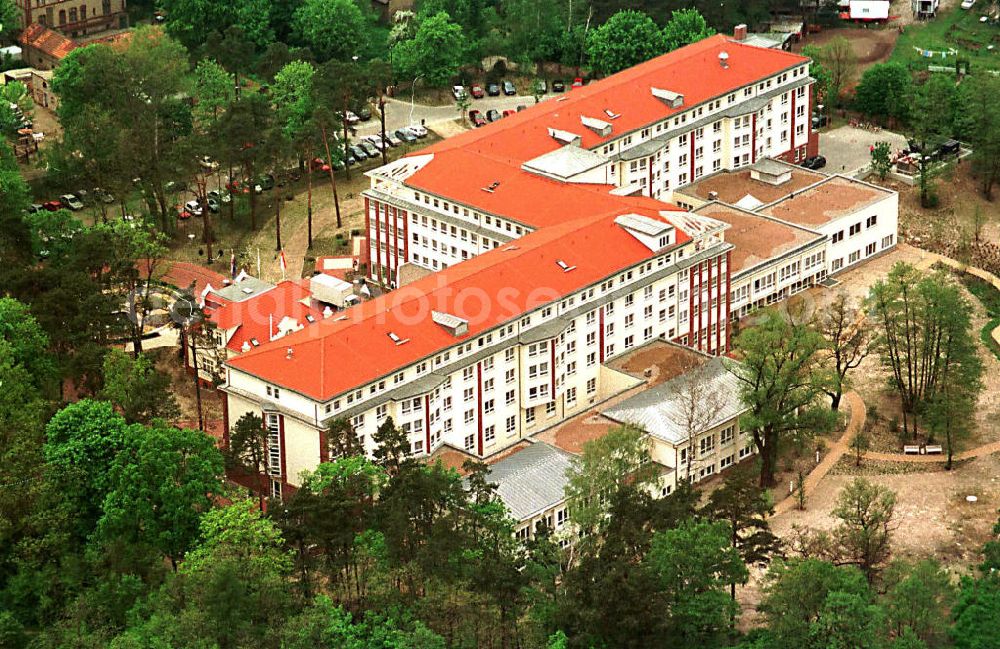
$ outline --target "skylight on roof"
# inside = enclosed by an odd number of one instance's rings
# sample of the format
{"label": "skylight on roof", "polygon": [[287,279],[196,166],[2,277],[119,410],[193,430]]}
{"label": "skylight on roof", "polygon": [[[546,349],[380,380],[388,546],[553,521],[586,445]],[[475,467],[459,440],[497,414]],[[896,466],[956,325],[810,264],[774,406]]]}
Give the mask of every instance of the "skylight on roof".
{"label": "skylight on roof", "polygon": [[251,341],[250,341],[253,346],[259,346],[260,343],[259,342],[256,338],[252,338]]}
{"label": "skylight on roof", "polygon": [[408,338],[406,339],[402,338],[395,333],[390,331],[387,335],[397,346],[409,342]]}
{"label": "skylight on roof", "polygon": [[621,115],[612,111],[611,109],[605,109],[604,112],[609,118],[613,120],[619,118]]}
{"label": "skylight on roof", "polygon": [[569,272],[575,269],[577,267],[568,265],[564,260],[558,259],[555,263],[565,272]]}
{"label": "skylight on roof", "polygon": [[249,287],[245,287],[240,290],[245,294],[249,295],[253,294],[254,290]]}

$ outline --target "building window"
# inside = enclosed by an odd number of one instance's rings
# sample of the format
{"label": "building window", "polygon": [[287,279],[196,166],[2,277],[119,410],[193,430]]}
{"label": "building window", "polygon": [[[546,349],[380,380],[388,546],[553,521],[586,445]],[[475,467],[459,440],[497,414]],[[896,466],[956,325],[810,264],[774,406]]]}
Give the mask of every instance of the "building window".
{"label": "building window", "polygon": [[464,447],[466,451],[473,451],[475,447],[475,435],[466,435],[464,442]]}
{"label": "building window", "polygon": [[509,435],[514,433],[516,429],[516,416],[511,416],[506,419],[506,433]]}
{"label": "building window", "polygon": [[555,414],[556,408],[556,404],[554,401],[546,403],[545,409],[547,416],[550,417]]}
{"label": "building window", "polygon": [[535,420],[535,408],[528,408],[525,412],[525,420],[526,424],[530,426],[534,424]]}
{"label": "building window", "polygon": [[714,451],[715,445],[715,437],[714,434],[703,437],[699,441],[699,452],[700,456],[703,456]]}
{"label": "building window", "polygon": [[495,441],[495,425],[489,425],[484,428],[484,439],[486,443],[491,443]]}

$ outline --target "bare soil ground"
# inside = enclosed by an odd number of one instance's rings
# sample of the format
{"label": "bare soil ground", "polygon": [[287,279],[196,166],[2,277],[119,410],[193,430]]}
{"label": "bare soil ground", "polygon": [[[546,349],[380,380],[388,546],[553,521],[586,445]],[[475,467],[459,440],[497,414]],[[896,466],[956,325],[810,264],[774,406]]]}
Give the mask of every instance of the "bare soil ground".
{"label": "bare soil ground", "polygon": [[[850,42],[857,60],[857,65],[852,79],[855,83],[867,68],[876,63],[888,60],[892,52],[899,34],[899,29],[894,26],[848,27],[827,29],[815,34],[811,34],[805,39],[793,46],[793,51],[799,52],[806,44],[821,47],[838,37],[844,37]],[[907,5],[905,15],[911,15]]]}

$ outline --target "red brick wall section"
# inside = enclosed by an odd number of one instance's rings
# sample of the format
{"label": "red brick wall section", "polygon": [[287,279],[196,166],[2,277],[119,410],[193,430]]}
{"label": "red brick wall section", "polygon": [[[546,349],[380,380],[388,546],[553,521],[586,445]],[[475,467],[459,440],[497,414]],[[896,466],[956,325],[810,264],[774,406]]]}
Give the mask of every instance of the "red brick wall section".
{"label": "red brick wall section", "polygon": [[483,401],[482,396],[483,392],[482,365],[481,361],[477,363],[477,443],[478,453],[481,457],[484,451],[483,420]]}

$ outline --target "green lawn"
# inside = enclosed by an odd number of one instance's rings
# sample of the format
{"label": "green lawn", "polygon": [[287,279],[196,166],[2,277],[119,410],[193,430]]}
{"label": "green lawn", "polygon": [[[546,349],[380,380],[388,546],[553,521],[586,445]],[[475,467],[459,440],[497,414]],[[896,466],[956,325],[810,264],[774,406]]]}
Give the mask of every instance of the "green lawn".
{"label": "green lawn", "polygon": [[[957,49],[960,57],[969,60],[973,71],[987,69],[1000,69],[1000,26],[989,22],[981,23],[980,19],[992,4],[984,0],[978,0],[971,10],[964,10],[957,7],[941,13],[933,20],[908,26],[898,39],[890,60],[904,63],[913,71],[927,70],[928,65],[955,65],[956,56],[924,58],[914,48],[935,51],[945,51],[951,48]],[[994,51],[987,50],[988,45],[994,45]]]}

